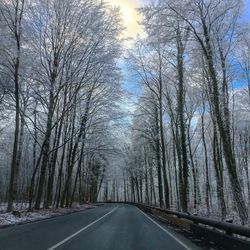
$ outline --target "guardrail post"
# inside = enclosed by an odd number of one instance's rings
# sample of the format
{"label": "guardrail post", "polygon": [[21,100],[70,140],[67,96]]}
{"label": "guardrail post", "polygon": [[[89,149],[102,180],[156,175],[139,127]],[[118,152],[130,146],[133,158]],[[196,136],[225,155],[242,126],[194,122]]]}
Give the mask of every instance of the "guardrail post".
{"label": "guardrail post", "polygon": [[[233,223],[233,219],[226,219],[225,222],[233,224],[231,223]],[[233,236],[233,233],[226,231],[226,234],[232,236]]]}

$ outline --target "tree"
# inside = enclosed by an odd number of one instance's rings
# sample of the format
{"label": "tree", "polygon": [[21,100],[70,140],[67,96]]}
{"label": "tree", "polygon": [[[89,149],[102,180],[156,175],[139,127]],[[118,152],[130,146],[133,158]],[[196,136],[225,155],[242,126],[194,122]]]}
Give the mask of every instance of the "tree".
{"label": "tree", "polygon": [[7,27],[8,31],[7,31],[13,42],[13,49],[5,48],[4,54],[6,55],[8,63],[5,67],[7,67],[8,72],[11,76],[12,81],[14,86],[13,94],[15,105],[15,128],[13,148],[12,158],[11,165],[11,173],[9,187],[8,202],[8,206],[7,211],[11,211],[13,208],[13,202],[16,198],[17,192],[17,184],[19,167],[18,152],[20,149],[18,148],[19,144],[20,130],[20,90],[21,86],[20,75],[21,45],[22,39],[22,23],[24,8],[24,0],[14,0],[11,4],[7,1],[2,2],[0,8],[0,12],[3,20]]}

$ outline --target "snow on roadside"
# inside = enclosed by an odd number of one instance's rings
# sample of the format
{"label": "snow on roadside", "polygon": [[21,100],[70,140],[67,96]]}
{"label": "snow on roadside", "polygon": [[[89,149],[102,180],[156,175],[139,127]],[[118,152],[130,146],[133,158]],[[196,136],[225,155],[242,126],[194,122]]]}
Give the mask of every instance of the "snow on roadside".
{"label": "snow on roadside", "polygon": [[88,209],[95,208],[96,206],[89,204],[86,204],[82,205],[77,205],[71,208],[55,208],[47,209],[35,210],[31,211],[25,210],[17,211],[20,212],[20,217],[16,216],[15,216],[11,213],[0,213],[0,228],[3,227],[11,225],[20,224],[30,222],[37,221],[62,215],[69,214],[75,212],[82,211]]}

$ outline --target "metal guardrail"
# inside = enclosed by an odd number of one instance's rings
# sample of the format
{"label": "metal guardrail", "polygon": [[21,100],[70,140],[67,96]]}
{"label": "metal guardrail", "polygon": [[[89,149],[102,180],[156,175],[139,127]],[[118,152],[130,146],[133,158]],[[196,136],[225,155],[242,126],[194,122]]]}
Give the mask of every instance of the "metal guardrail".
{"label": "metal guardrail", "polygon": [[236,234],[242,236],[244,236],[250,238],[250,228],[245,226],[242,226],[226,222],[223,222],[198,216],[191,215],[181,212],[177,212],[157,207],[154,207],[146,205],[135,203],[129,203],[132,205],[144,207],[150,209],[152,209],[157,210],[170,215],[174,215],[178,217],[179,218],[183,218],[192,221],[193,223],[197,223],[213,227],[218,229],[223,230],[228,234]]}
{"label": "metal guardrail", "polygon": [[130,202],[111,202],[114,203],[120,203],[133,205],[138,207],[146,212],[152,213],[152,211],[158,211],[169,215],[173,215],[180,219],[182,218],[188,220],[194,224],[201,224],[207,226],[214,227],[212,228],[222,230],[228,235],[232,235],[230,236],[237,235],[246,237],[250,239],[250,228],[245,226],[236,225],[228,222],[224,222],[206,218],[198,216],[190,215],[185,213],[173,211],[157,207],[150,206],[138,203]]}

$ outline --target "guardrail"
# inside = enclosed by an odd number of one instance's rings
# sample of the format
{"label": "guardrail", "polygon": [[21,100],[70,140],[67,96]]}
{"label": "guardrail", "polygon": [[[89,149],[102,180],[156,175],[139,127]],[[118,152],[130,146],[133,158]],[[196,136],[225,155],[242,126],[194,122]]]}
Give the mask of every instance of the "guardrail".
{"label": "guardrail", "polygon": [[114,203],[121,203],[126,204],[133,205],[145,212],[153,215],[168,222],[194,233],[194,234],[202,236],[222,246],[226,247],[226,249],[245,250],[250,250],[250,228],[245,226],[236,225],[228,222],[224,222],[193,215],[190,215],[186,213],[173,211],[161,208],[137,203],[129,202],[111,202]]}

